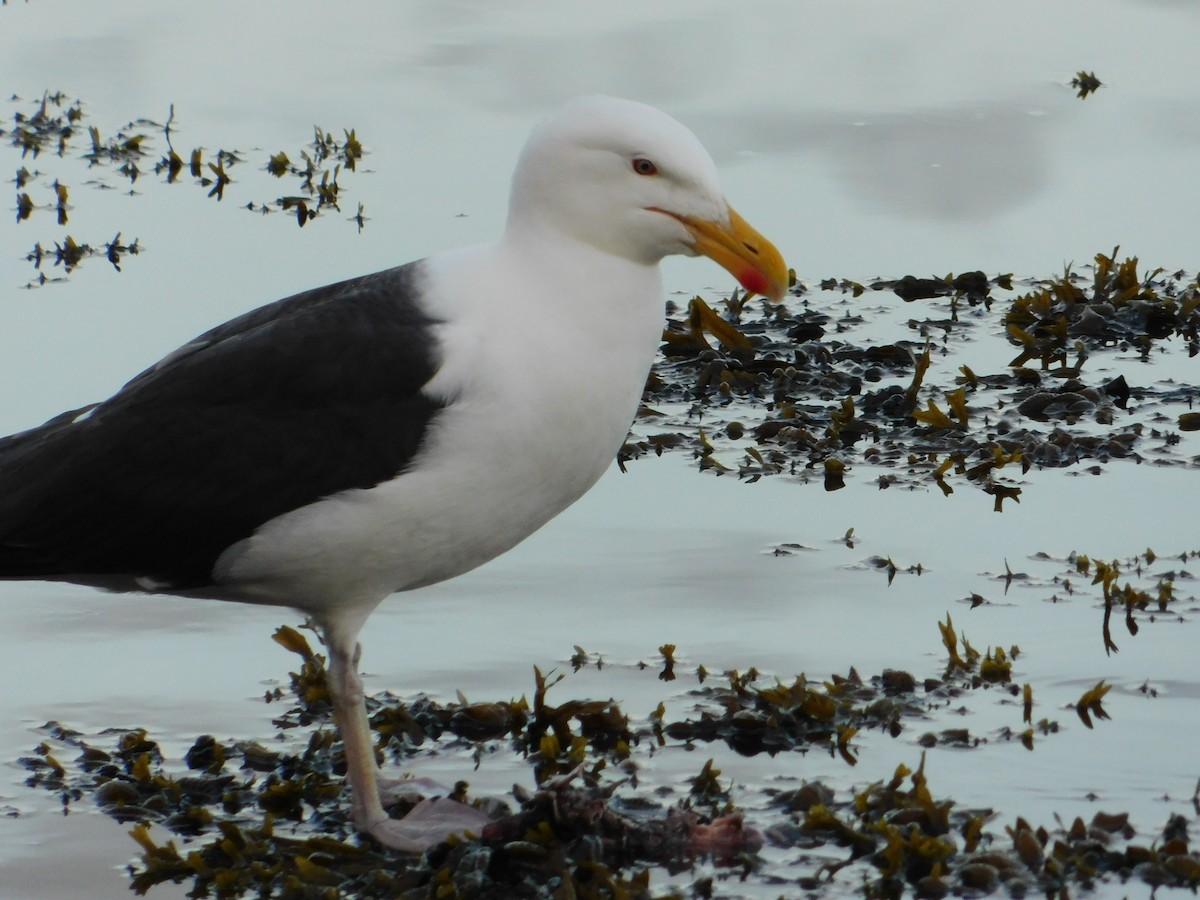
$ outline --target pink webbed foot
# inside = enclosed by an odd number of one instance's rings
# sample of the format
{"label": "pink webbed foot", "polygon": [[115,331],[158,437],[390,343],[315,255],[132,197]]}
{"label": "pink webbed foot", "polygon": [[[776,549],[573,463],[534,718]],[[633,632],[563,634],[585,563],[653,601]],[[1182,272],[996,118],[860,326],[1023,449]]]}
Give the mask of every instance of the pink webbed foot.
{"label": "pink webbed foot", "polygon": [[377,773],[376,780],[380,800],[385,806],[401,801],[415,805],[425,797],[450,794],[450,790],[447,786],[427,777],[393,777]]}
{"label": "pink webbed foot", "polygon": [[406,852],[421,853],[454,835],[469,836],[478,836],[490,821],[489,817],[478,809],[445,797],[420,801],[407,815],[400,819],[384,818],[359,829],[385,846]]}

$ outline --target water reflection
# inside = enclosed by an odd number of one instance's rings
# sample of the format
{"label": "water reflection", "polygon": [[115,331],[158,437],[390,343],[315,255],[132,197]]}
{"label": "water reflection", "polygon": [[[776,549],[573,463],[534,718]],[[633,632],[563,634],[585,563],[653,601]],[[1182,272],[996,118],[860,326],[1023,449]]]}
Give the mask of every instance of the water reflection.
{"label": "water reflection", "polygon": [[675,108],[685,106],[731,74],[738,61],[727,42],[728,36],[712,28],[710,22],[689,11],[675,18],[658,10],[655,21],[646,21],[643,14],[635,17],[610,15],[608,9],[594,8],[594,28],[580,21],[581,7],[576,7],[567,15],[550,13],[542,6],[522,12],[485,4],[464,14],[460,8],[440,9],[426,21],[435,37],[418,50],[416,64],[433,69],[439,90],[447,92],[457,104],[466,101],[482,109],[501,109],[510,113],[538,117],[570,97],[592,93],[655,98],[664,106]]}
{"label": "water reflection", "polygon": [[1046,191],[1055,165],[1051,143],[1057,131],[1069,125],[1072,110],[1063,103],[1055,104],[1053,116],[1048,115],[1045,107],[1031,108],[1032,104],[977,103],[967,106],[917,108],[903,113],[854,111],[791,112],[776,116],[734,116],[737,139],[759,151],[775,154],[804,154],[807,171],[830,171],[844,194],[864,212],[883,212],[899,220],[926,219],[944,223],[981,222],[1020,208]]}

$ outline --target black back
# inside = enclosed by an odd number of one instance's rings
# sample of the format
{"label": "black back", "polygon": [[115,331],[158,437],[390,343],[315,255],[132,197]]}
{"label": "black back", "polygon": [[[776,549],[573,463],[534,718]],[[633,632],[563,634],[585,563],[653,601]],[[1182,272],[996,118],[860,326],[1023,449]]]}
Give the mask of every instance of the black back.
{"label": "black back", "polygon": [[133,380],[106,402],[59,416],[40,427],[0,441],[0,577],[147,575],[180,589],[208,585],[217,555],[271,518],[347,488],[368,488],[401,473],[412,459],[439,404],[420,392],[440,364],[429,319],[419,305],[420,262],[309,291],[265,306],[212,329]]}

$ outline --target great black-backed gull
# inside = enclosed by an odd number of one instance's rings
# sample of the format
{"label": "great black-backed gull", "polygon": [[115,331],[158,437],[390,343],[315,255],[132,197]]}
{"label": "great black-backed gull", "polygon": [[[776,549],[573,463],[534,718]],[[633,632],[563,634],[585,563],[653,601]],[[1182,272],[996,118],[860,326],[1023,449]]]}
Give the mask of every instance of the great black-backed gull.
{"label": "great black-backed gull", "polygon": [[576,500],[608,469],[626,436],[661,337],[665,314],[659,261],[670,254],[707,255],[731,272],[746,289],[779,300],[787,288],[787,271],[779,252],[727,205],[713,162],[693,133],[665,114],[638,102],[590,96],[570,103],[533,131],[514,171],[506,231],[495,243],[440,253],[410,264],[316,289],[255,309],[196,338],[129,382],[113,397],[0,441],[0,578],[62,580],[109,588],[291,606],[312,617],[322,630],[329,657],[329,685],[344,744],[355,826],[388,846],[412,850],[480,822],[474,811],[448,800],[422,803],[404,820],[390,819],[384,808],[358,668],[360,627],[383,598],[462,574],[516,545]]}

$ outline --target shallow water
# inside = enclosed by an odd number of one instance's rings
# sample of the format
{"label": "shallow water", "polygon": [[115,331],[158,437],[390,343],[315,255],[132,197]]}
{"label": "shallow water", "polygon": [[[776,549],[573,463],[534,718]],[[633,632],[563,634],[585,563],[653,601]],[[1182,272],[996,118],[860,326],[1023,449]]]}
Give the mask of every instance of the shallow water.
{"label": "shallow water", "polygon": [[[2,431],[16,430],[101,396],[203,328],[277,296],[494,235],[502,223],[508,173],[528,127],[563,98],[593,90],[635,96],[667,109],[692,126],[717,157],[731,201],[781,248],[802,279],[942,274],[973,269],[1045,277],[1118,244],[1151,266],[1195,268],[1196,32],[1200,10],[1179,2],[1011,3],[994,10],[920,1],[883,14],[873,4],[766,3],[737,18],[717,3],[571,5],[382,4],[209,3],[200,8],[131,2],[115,17],[94,3],[37,1],[0,6],[0,84],[26,100],[8,105],[4,118],[50,89],[78,97],[106,135],[141,115],[163,120],[175,104],[178,147],[239,148],[249,158],[220,205],[189,183],[166,186],[147,173],[129,198],[120,177],[43,157],[39,203],[55,176],[70,185],[73,210],[64,230],[47,210],[0,224]],[[927,723],[929,730],[967,726],[986,746],[929,751],[930,785],[963,805],[997,808],[1000,823],[1128,810],[1146,844],[1172,812],[1192,816],[1200,687],[1193,669],[1195,600],[1182,578],[1177,608],[1105,656],[1094,590],[1067,598],[1054,583],[1071,551],[1123,559],[1153,547],[1160,557],[1194,550],[1194,470],[1113,462],[1098,477],[1077,469],[1029,472],[1021,502],[997,516],[977,491],[879,490],[864,476],[836,494],[780,476],[751,485],[704,475],[670,454],[611,472],[585,499],[513,553],[463,578],[384,605],[364,632],[369,688],[494,700],[532,692],[532,665],[564,669],[576,643],[609,663],[574,675],[556,691],[618,698],[630,716],[646,716],[661,699],[682,716],[695,669],[755,668],[781,678],[901,668],[920,678],[940,674],[945,658],[935,623],[949,613],[977,647],[1021,645],[1013,680],[1035,685],[1036,713],[1064,726],[1029,752],[999,732],[1020,726],[1020,705],[998,691],[979,691]],[[85,730],[141,725],[177,754],[198,734],[269,736],[274,710],[258,701],[295,663],[267,638],[289,615],[273,610],[156,598],[108,597],[70,586],[0,584],[0,624],[7,681],[0,723],[0,896],[126,896],[124,865],[137,850],[124,828],[78,804],[64,818],[53,797],[26,789],[16,759],[43,738],[37,727],[51,718]],[[920,726],[897,737],[860,734],[858,767],[816,754],[744,758],[716,746],[657,754],[643,775],[677,787],[713,754],[753,809],[760,788],[805,777],[843,788],[888,778],[898,763],[918,763]],[[365,172],[344,176],[344,210],[299,229],[281,214],[260,217],[236,208],[283,194],[255,161],[308,142],[312,127],[356,129],[369,150]],[[88,260],[63,284],[19,290],[36,273],[22,258],[35,241],[108,240],[118,230],[146,246],[116,274],[103,259]],[[708,263],[672,259],[666,269],[671,292],[727,291],[727,278]],[[916,312],[887,293],[831,307],[865,311],[885,341]],[[978,371],[1001,371],[1014,352],[987,324],[971,340],[968,361]],[[1087,731],[1067,706],[1102,678],[1115,686],[1105,705],[1113,718]],[[502,791],[528,770],[503,758],[471,775],[476,792]],[[654,675],[659,645],[676,643],[684,678],[666,687]],[[1153,377],[1195,381],[1194,362],[1177,353],[1153,363]],[[1093,70],[1107,86],[1083,102],[1065,84],[1078,69]],[[785,878],[812,872],[812,861],[773,849],[769,859]],[[453,781],[467,760],[430,759],[428,772]],[[902,570],[892,584],[868,559],[890,556]],[[370,220],[361,234],[347,221],[360,199]],[[1004,564],[1030,577],[1003,592]],[[1195,436],[1184,435],[1180,457],[1196,457]],[[5,145],[0,155],[14,171],[21,159]],[[1098,366],[1140,365],[1110,354]],[[785,542],[808,549],[776,556]],[[990,602],[969,610],[972,591]],[[119,189],[90,188],[94,176]]]}

